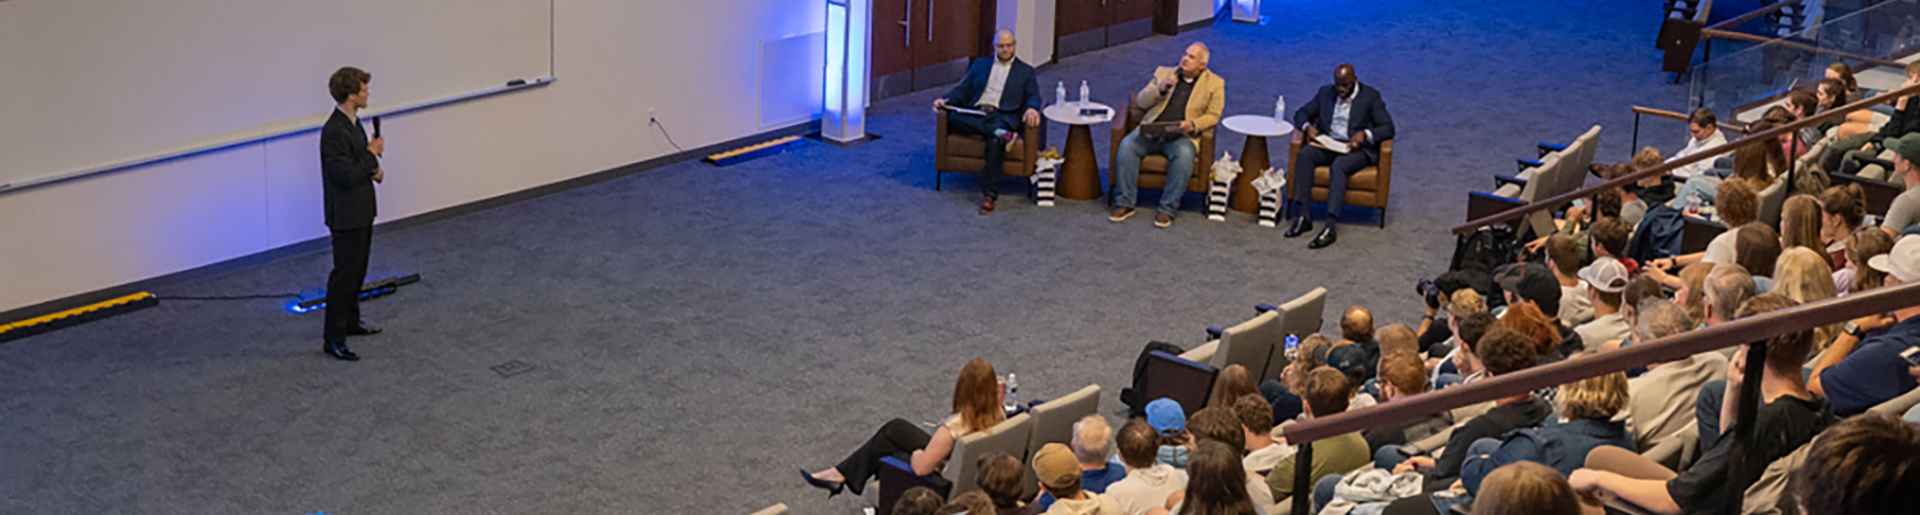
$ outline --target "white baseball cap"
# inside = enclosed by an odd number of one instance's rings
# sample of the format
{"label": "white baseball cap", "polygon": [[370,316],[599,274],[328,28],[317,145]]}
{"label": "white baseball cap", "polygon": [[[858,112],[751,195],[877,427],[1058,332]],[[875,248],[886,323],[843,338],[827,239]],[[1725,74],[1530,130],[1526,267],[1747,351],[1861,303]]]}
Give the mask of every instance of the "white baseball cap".
{"label": "white baseball cap", "polygon": [[1629,283],[1629,277],[1626,268],[1616,259],[1602,257],[1597,259],[1591,264],[1578,272],[1578,278],[1587,282],[1592,288],[1605,293],[1622,293]]}
{"label": "white baseball cap", "polygon": [[1874,269],[1884,272],[1896,278],[1903,283],[1912,283],[1920,280],[1920,237],[1909,237],[1901,237],[1895,244],[1890,252],[1869,258],[1867,264]]}

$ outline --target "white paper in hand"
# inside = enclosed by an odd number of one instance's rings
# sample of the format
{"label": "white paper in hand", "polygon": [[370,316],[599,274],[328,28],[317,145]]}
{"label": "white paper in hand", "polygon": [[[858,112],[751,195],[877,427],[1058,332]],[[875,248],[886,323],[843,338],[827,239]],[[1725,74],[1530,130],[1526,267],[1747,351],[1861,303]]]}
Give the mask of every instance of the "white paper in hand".
{"label": "white paper in hand", "polygon": [[1347,143],[1338,141],[1324,134],[1315,137],[1314,141],[1317,145],[1340,154],[1344,154],[1349,152],[1350,148]]}

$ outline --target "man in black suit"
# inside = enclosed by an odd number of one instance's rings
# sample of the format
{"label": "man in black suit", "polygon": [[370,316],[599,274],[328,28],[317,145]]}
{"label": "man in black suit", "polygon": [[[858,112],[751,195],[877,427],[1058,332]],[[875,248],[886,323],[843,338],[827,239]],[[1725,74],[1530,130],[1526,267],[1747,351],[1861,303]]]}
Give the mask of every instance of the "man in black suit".
{"label": "man in black suit", "polygon": [[1294,112],[1293,121],[1309,142],[1322,133],[1351,147],[1345,154],[1314,145],[1303,145],[1293,166],[1296,184],[1289,184],[1292,196],[1290,209],[1297,214],[1294,223],[1283,236],[1293,238],[1312,230],[1309,209],[1314,171],[1319,166],[1329,166],[1328,209],[1327,227],[1309,244],[1309,248],[1317,249],[1332,245],[1337,239],[1336,227],[1343,205],[1347,184],[1351,175],[1379,162],[1379,142],[1394,139],[1394,126],[1383,99],[1376,89],[1359,84],[1353,66],[1341,63],[1335,70],[1334,84],[1320,88],[1313,99]]}
{"label": "man in black suit", "polygon": [[1015,40],[1012,31],[1002,30],[995,34],[995,57],[978,59],[973,63],[964,79],[944,96],[933,101],[936,110],[950,105],[983,111],[985,116],[954,112],[948,115],[949,131],[957,134],[982,136],[988,138],[984,157],[985,165],[979,179],[983,197],[979,213],[985,216],[994,210],[1006,152],[1019,138],[1021,124],[1036,126],[1040,123],[1040,95],[1034,70],[1031,66],[1015,57]]}
{"label": "man in black suit", "polygon": [[369,138],[359,123],[358,112],[368,105],[370,73],[352,67],[344,67],[332,74],[328,90],[338,106],[321,130],[320,151],[326,224],[330,230],[334,264],[328,281],[323,351],[339,360],[355,361],[360,358],[346,346],[345,338],[350,335],[369,335],[381,331],[360,321],[358,299],[367,271],[371,232],[377,209],[374,185],[385,178],[377,159],[384,151],[384,138]]}

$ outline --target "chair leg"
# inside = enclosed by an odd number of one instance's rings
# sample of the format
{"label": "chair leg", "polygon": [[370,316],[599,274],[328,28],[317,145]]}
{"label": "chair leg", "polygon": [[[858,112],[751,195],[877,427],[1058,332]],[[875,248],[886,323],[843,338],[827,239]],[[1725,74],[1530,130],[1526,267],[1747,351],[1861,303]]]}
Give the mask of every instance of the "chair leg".
{"label": "chair leg", "polygon": [[936,168],[936,191],[941,191],[941,182],[942,172]]}
{"label": "chair leg", "polygon": [[1384,207],[1380,208],[1379,223],[1379,228],[1384,228],[1386,224],[1387,216],[1387,209]]}

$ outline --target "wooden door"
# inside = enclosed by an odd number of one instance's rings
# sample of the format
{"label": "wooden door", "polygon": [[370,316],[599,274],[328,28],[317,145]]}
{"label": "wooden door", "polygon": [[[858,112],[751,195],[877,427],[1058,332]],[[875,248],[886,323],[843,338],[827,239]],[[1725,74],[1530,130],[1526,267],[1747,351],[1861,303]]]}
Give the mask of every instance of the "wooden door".
{"label": "wooden door", "polygon": [[1158,1],[1173,1],[1171,0],[1108,0],[1110,12],[1105,44],[1110,46],[1145,38],[1153,34],[1153,19],[1159,12]]}
{"label": "wooden door", "polygon": [[920,33],[913,43],[918,46],[914,52],[914,89],[919,90],[955,82],[964,77],[971,60],[978,52],[981,15],[980,0],[925,0],[924,20],[915,26]]}
{"label": "wooden door", "polygon": [[1056,6],[1055,51],[1057,57],[1064,57],[1102,48],[1106,45],[1106,28],[1109,23],[1110,12],[1110,4],[1117,0],[1058,0]]}
{"label": "wooden door", "polygon": [[912,71],[914,67],[912,36],[916,35],[909,14],[915,8],[914,3],[924,4],[927,0],[874,0],[872,6],[871,99],[879,99],[906,93],[912,91]]}

